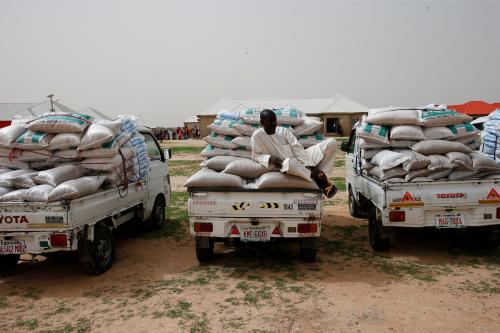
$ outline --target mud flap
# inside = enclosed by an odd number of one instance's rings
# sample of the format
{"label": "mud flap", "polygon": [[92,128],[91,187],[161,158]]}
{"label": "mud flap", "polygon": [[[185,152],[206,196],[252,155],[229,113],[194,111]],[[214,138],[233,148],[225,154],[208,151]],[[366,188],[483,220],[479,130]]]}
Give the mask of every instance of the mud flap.
{"label": "mud flap", "polygon": [[303,238],[302,240],[301,238],[300,245],[301,249],[310,249],[315,250],[317,249],[317,245],[316,238]]}
{"label": "mud flap", "polygon": [[210,248],[211,246],[210,242],[210,238],[208,237],[197,237],[198,241],[196,243],[196,247],[199,248]]}

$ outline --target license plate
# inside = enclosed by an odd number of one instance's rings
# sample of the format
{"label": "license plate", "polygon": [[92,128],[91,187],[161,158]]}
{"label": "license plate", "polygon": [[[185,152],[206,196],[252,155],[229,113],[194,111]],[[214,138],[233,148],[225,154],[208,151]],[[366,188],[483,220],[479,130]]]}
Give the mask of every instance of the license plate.
{"label": "license plate", "polygon": [[240,229],[240,239],[243,241],[269,241],[270,239],[270,231],[269,227],[263,226],[241,226]]}
{"label": "license plate", "polygon": [[464,216],[460,214],[442,214],[444,215],[439,215],[435,217],[436,223],[436,227],[439,228],[460,228],[465,227],[465,225]]}
{"label": "license plate", "polygon": [[24,242],[25,241],[19,241],[4,240],[0,241],[0,255],[17,254],[22,254],[26,253],[26,246]]}

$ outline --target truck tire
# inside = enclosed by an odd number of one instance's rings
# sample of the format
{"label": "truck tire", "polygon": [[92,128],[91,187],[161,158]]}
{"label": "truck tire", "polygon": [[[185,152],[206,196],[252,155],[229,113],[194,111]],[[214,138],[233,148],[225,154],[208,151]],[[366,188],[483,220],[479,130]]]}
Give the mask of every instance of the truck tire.
{"label": "truck tire", "polygon": [[214,244],[213,240],[209,237],[195,237],[196,254],[197,258],[200,263],[206,263],[211,262],[214,256]]}
{"label": "truck tire", "polygon": [[301,239],[300,242],[300,253],[299,255],[302,262],[309,263],[314,262],[316,261],[317,251],[317,247],[316,238],[309,238],[305,239]]}
{"label": "truck tire", "polygon": [[377,219],[377,209],[374,205],[370,209],[368,230],[369,242],[371,247],[376,251],[384,251],[388,249],[390,245],[390,238],[381,236],[380,227],[380,223]]}
{"label": "truck tire", "polygon": [[0,255],[0,274],[1,274],[7,271],[12,270],[15,268],[19,260],[20,256],[21,255],[12,254],[8,255]]}
{"label": "truck tire", "polygon": [[164,198],[160,195],[159,194],[156,198],[153,208],[150,220],[150,224],[151,228],[155,229],[159,229],[165,225],[165,212],[166,206]]}
{"label": "truck tire", "polygon": [[94,228],[94,240],[92,241],[84,240],[79,242],[79,253],[81,262],[85,270],[92,275],[99,275],[107,271],[112,266],[115,255],[115,243],[112,231],[106,226],[102,224],[97,224]]}
{"label": "truck tire", "polygon": [[356,200],[352,192],[352,190],[349,186],[349,198],[348,196],[349,204],[349,211],[351,216],[357,218],[362,218],[363,216],[359,204]]}

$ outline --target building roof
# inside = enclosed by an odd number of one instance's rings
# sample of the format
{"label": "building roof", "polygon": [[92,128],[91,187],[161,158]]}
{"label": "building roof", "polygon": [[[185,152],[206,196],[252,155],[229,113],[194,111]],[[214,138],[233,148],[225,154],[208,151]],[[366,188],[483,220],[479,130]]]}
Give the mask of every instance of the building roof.
{"label": "building roof", "polygon": [[14,115],[23,113],[27,108],[35,105],[38,103],[0,103],[0,119],[3,120],[11,120]]}
{"label": "building roof", "polygon": [[234,99],[222,98],[205,110],[198,116],[210,115],[212,116],[223,110],[234,111],[240,111],[251,107],[262,108],[276,108],[288,106],[292,106],[307,114],[318,116],[327,113],[368,113],[368,108],[342,95],[339,94],[331,98],[299,99],[267,99],[263,98],[249,99]]}
{"label": "building roof", "polygon": [[448,105],[448,108],[464,114],[478,116],[484,116],[488,115],[495,110],[500,108],[500,103],[489,103],[482,101],[470,101],[466,103],[459,105]]}
{"label": "building roof", "polygon": [[185,120],[184,119],[184,123],[195,123],[199,122],[198,118],[197,116],[193,116],[191,117],[190,117]]}

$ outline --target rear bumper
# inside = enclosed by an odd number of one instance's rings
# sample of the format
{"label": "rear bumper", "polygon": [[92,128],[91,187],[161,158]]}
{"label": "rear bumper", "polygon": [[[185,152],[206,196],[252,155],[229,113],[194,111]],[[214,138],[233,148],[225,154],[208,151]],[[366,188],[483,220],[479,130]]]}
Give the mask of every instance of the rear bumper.
{"label": "rear bumper", "polygon": [[[259,226],[266,227],[271,233],[270,235],[271,239],[298,238],[302,238],[319,237],[321,234],[321,218],[315,219],[305,220],[302,218],[279,219],[259,218],[252,219],[248,218],[230,219],[216,218],[205,219],[192,217],[190,220],[190,231],[193,236],[220,238],[233,238],[237,239],[241,238],[241,226]],[[196,232],[194,229],[194,223],[211,223],[213,228],[212,232]],[[311,232],[303,233],[299,232],[299,224],[316,224],[316,232]],[[234,228],[238,229],[238,233],[234,232]],[[272,232],[276,230],[273,234]]]}
{"label": "rear bumper", "polygon": [[[0,240],[7,240],[22,241],[26,247],[26,254],[40,254],[57,252],[62,251],[72,251],[77,249],[77,235],[70,231],[56,232],[49,232],[43,231],[45,232],[0,232]],[[51,242],[51,234],[66,235],[67,239],[67,246],[54,246]]]}
{"label": "rear bumper", "polygon": [[[464,219],[464,227],[476,227],[500,225],[500,219],[496,218],[497,205],[477,205],[475,206],[466,206],[450,208],[436,207],[424,207],[402,208],[398,210],[389,208],[384,209],[382,216],[382,225],[389,227],[406,227],[411,228],[432,227],[436,227],[436,216],[444,214],[456,214],[460,213]],[[405,211],[405,222],[390,222],[389,217],[389,213],[395,211]]]}

